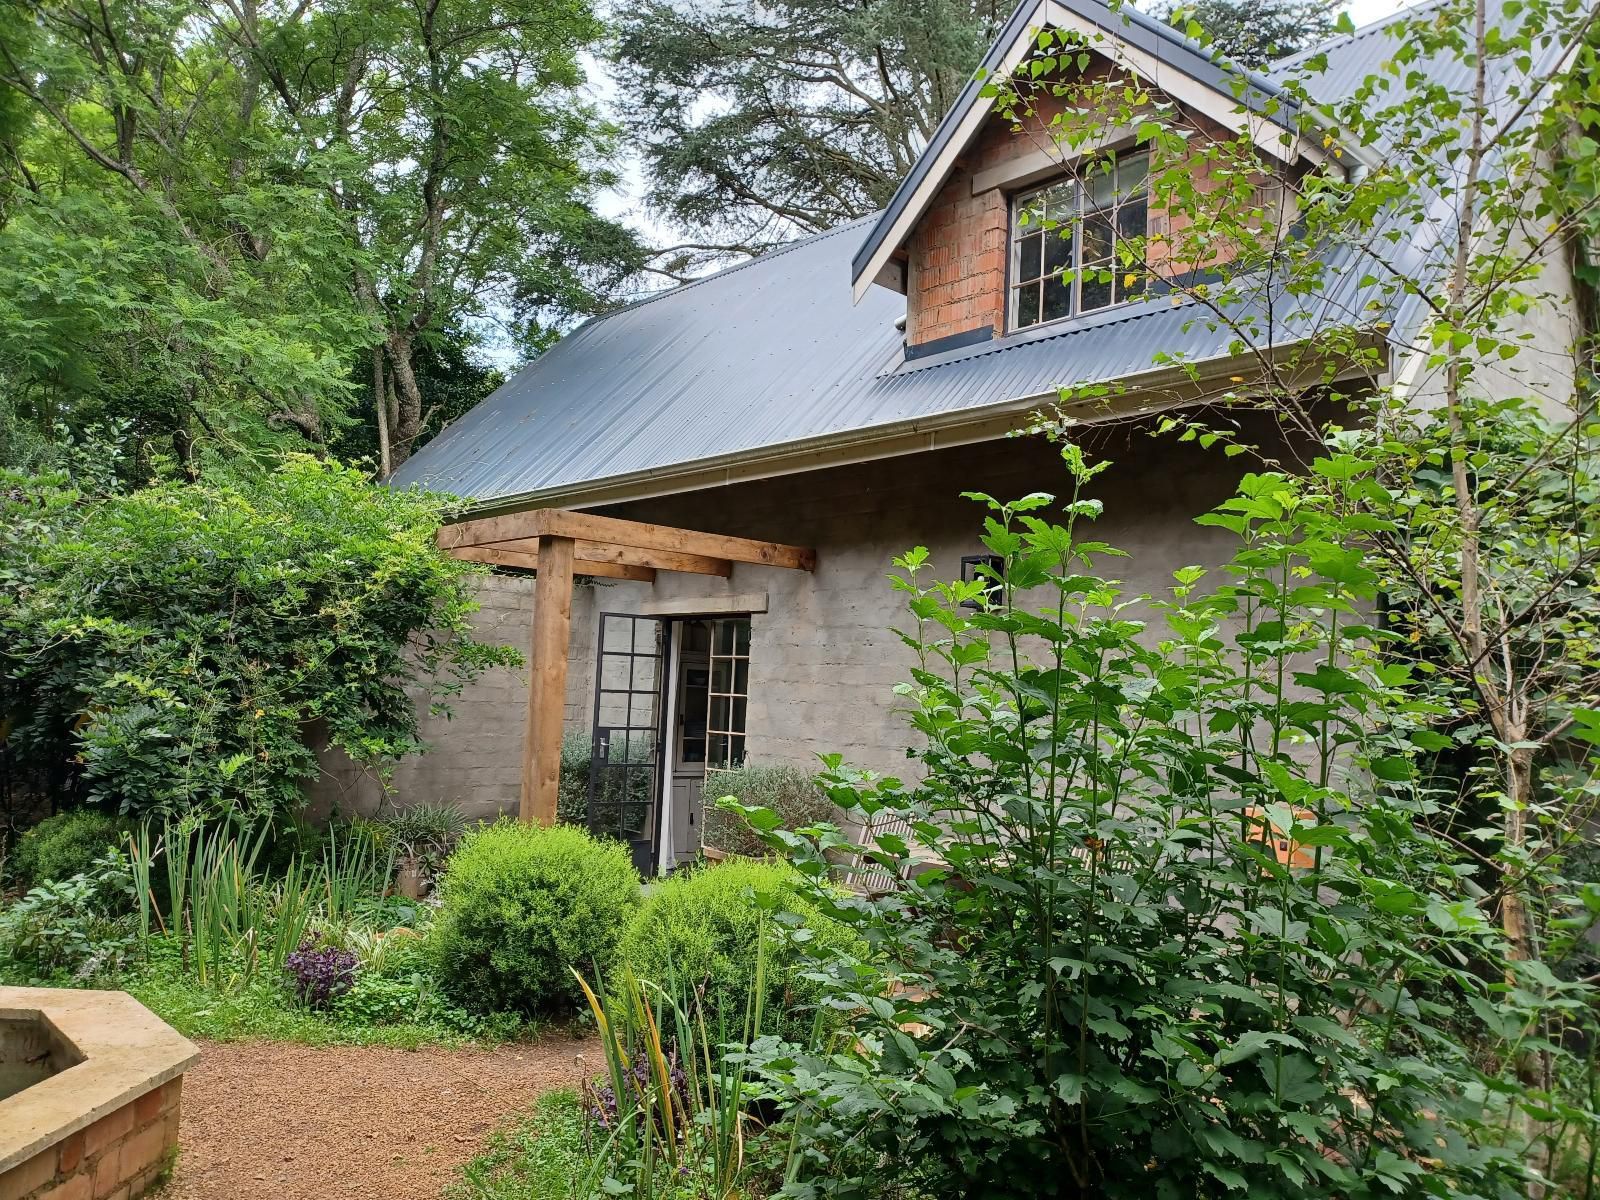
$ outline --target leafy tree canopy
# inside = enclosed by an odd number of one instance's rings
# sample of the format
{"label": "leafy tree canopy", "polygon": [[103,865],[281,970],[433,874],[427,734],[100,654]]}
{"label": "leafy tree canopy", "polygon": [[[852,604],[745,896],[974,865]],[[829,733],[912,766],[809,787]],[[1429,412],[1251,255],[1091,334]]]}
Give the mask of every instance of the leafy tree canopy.
{"label": "leafy tree canopy", "polygon": [[651,203],[700,237],[668,269],[691,266],[696,255],[729,251],[754,253],[802,233],[824,229],[882,207],[907,172],[1010,12],[1009,0],[790,0],[774,5],[744,0],[652,0],[621,15],[615,57],[626,102],[622,118],[645,152]]}
{"label": "leafy tree canopy", "polygon": [[478,644],[468,634],[471,568],[435,550],[439,503],[425,494],[373,487],[359,472],[297,455],[273,472],[244,482],[163,483],[129,494],[94,496],[61,477],[0,476],[0,719],[17,769],[58,783],[58,798],[77,796],[125,813],[190,809],[258,815],[297,811],[303,782],[315,775],[314,729],[373,770],[420,748],[412,684],[445,693],[492,665],[516,662],[516,652]]}
{"label": "leafy tree canopy", "polygon": [[78,431],[102,419],[127,419],[141,446],[165,445],[195,472],[196,454],[324,444],[361,411],[362,389],[386,399],[370,409],[386,465],[399,463],[439,420],[441,401],[423,393],[416,361],[420,348],[509,313],[520,344],[536,352],[571,315],[598,311],[639,259],[635,237],[593,210],[612,133],[579,98],[578,53],[600,30],[585,0],[455,0],[399,5],[360,0],[272,3],[5,0],[0,5],[0,378],[0,452],[15,463],[44,458],[58,422]]}
{"label": "leafy tree canopy", "polygon": [[1338,0],[1262,0],[1258,4],[1236,0],[1199,0],[1195,3],[1166,3],[1153,9],[1156,15],[1205,44],[1217,56],[1247,67],[1258,67],[1306,49],[1334,36],[1338,14],[1343,6]]}

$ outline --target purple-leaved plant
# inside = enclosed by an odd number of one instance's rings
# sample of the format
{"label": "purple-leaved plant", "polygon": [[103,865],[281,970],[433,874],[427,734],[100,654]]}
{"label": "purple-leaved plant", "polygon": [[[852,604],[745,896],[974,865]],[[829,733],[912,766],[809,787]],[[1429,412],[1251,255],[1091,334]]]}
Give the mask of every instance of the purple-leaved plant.
{"label": "purple-leaved plant", "polygon": [[313,1009],[325,1009],[353,986],[357,961],[356,954],[332,945],[320,946],[316,937],[303,940],[296,950],[287,956],[284,963],[285,972],[293,978],[296,994],[302,1003]]}
{"label": "purple-leaved plant", "polygon": [[[614,1127],[619,1111],[618,1097],[610,1079],[605,1078],[588,1089],[586,1108],[588,1116],[602,1128],[609,1130]],[[654,1074],[645,1052],[641,1050],[632,1056],[624,1074],[624,1081],[630,1092],[630,1102],[639,1102],[655,1084]],[[687,1077],[675,1046],[668,1046],[666,1054],[668,1080],[675,1103],[681,1108],[685,1102],[687,1087]]]}

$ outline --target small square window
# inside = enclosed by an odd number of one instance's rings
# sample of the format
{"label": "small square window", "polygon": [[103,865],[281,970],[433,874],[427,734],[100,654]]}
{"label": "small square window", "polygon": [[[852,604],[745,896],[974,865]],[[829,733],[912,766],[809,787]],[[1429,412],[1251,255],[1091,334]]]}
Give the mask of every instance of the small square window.
{"label": "small square window", "polygon": [[[988,584],[988,599],[991,604],[999,602],[1002,591],[1001,581],[1004,577],[1005,559],[996,554],[980,554],[961,557],[961,581],[965,583],[983,580]],[[978,610],[982,609],[983,604],[976,600],[963,601],[963,607]]]}

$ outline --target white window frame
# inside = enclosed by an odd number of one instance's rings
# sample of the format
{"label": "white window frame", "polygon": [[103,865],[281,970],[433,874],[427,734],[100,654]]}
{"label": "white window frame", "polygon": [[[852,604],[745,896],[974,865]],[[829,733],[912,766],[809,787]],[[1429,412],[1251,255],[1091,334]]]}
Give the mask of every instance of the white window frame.
{"label": "white window frame", "polygon": [[[1088,161],[1071,174],[1016,193],[1009,202],[1006,314],[1008,332],[1029,329],[1117,307],[1145,296],[1149,273],[1141,263],[1135,288],[1125,282],[1131,266],[1122,262],[1119,247],[1136,238],[1147,239],[1149,222],[1148,153],[1139,153]],[[1086,274],[1091,285],[1101,284],[1100,271],[1086,271],[1082,261],[1085,215],[1106,216],[1111,230],[1111,258],[1095,265],[1109,270],[1107,301],[1083,308],[1083,286]],[[1046,292],[1052,280],[1063,281],[1068,294],[1066,311],[1046,316]],[[1071,241],[1067,262],[1053,270],[1046,270],[1050,238]],[[1136,235],[1123,232],[1122,211],[1139,205],[1144,213]],[[1036,258],[1029,253],[1028,241],[1038,238]],[[1092,205],[1088,199],[1096,191],[1105,195]],[[1035,270],[1027,260],[1032,257],[1037,264]]]}

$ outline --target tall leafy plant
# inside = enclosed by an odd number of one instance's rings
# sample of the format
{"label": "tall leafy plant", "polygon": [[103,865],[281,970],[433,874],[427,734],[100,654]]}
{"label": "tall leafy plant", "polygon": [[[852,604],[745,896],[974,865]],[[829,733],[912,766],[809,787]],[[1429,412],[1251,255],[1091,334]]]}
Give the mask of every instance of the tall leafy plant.
{"label": "tall leafy plant", "polygon": [[677,1200],[720,1200],[745,1193],[760,1169],[746,1146],[761,1127],[754,1110],[762,1092],[741,1053],[760,1038],[765,1018],[766,942],[762,939],[754,959],[749,991],[741,1012],[708,1013],[697,990],[668,973],[653,979],[639,977],[626,963],[603,1000],[579,974],[578,979],[598,1029],[606,1066],[600,1081],[586,1092],[591,1152],[587,1178],[574,1181],[576,1195],[621,1194]]}
{"label": "tall leafy plant", "polygon": [[[1584,939],[1600,906],[1585,854],[1600,788],[1594,714],[1600,707],[1596,445],[1592,245],[1600,226],[1594,132],[1600,12],[1579,0],[1441,0],[1279,66],[1255,103],[1244,80],[1231,131],[1200,121],[1132,68],[1113,37],[1047,29],[1016,76],[986,82],[999,110],[1093,187],[1113,157],[1096,140],[1104,128],[1126,126],[1148,161],[1149,226],[1101,263],[1063,276],[1152,296],[1188,314],[1181,327],[1220,336],[1226,363],[1187,361],[1163,348],[1152,359],[1181,379],[1159,431],[1262,460],[1274,470],[1292,457],[1279,445],[1249,444],[1238,409],[1266,410],[1302,444],[1334,444],[1363,488],[1314,478],[1319,503],[1340,513],[1350,545],[1365,548],[1392,637],[1377,649],[1393,667],[1410,669],[1435,712],[1419,735],[1440,808],[1431,828],[1478,864],[1483,906],[1507,937],[1506,984],[1529,1003],[1530,1037],[1513,1048],[1520,1083],[1549,1102],[1519,1112],[1530,1194],[1541,1191],[1592,1108],[1591,1078],[1547,1047],[1588,1036],[1577,1027],[1593,1019],[1555,979],[1600,983]],[[1105,413],[1113,385],[1065,392],[1059,428]],[[1277,143],[1264,156],[1251,104]],[[1044,225],[1045,238],[1074,235],[1072,220]]]}
{"label": "tall leafy plant", "polygon": [[[1557,1053],[1528,1019],[1538,1004],[1581,1010],[1585,992],[1504,975],[1512,950],[1483,906],[1494,884],[1479,862],[1429,827],[1438,806],[1416,770],[1433,707],[1411,693],[1412,669],[1379,653],[1388,638],[1368,621],[1378,579],[1356,540],[1373,522],[1351,523],[1331,500],[1377,486],[1362,461],[1336,452],[1315,461],[1311,480],[1271,472],[1247,475],[1237,496],[1202,519],[1239,539],[1221,579],[1186,567],[1164,599],[1129,595],[1099,567],[1118,553],[1086,532],[1101,506],[1082,490],[1099,471],[1070,443],[1062,451],[1074,489],[1056,522],[1044,493],[1007,503],[988,497],[985,542],[1005,565],[992,579],[933,582],[923,549],[896,560],[912,620],[902,634],[917,663],[900,692],[921,735],[920,782],[879,777],[830,759],[824,779],[831,798],[868,831],[900,817],[908,831],[852,841],[830,826],[785,832],[771,812],[749,814],[818,884],[812,898],[857,925],[888,966],[849,956],[834,962],[832,1004],[850,1014],[847,1050],[825,1054],[773,1046],[766,1065],[813,1157],[791,1182],[835,1195],[874,1195],[880,1173],[896,1164],[903,1185],[941,1195],[1254,1196],[1504,1195],[1521,1184],[1520,1084],[1512,1061],[1531,1046]],[[840,902],[825,884],[830,850],[860,853],[901,882],[887,897]]]}

